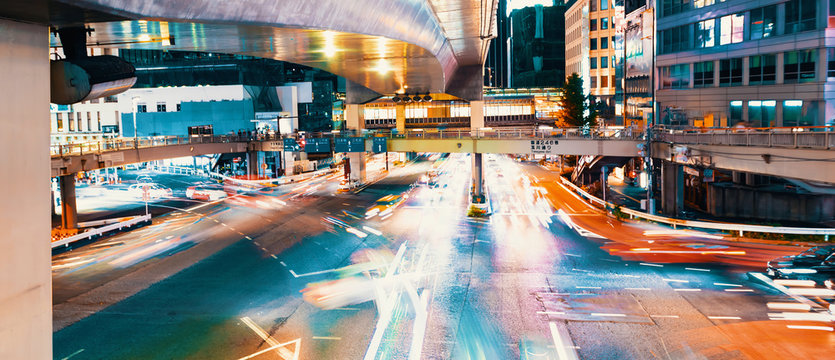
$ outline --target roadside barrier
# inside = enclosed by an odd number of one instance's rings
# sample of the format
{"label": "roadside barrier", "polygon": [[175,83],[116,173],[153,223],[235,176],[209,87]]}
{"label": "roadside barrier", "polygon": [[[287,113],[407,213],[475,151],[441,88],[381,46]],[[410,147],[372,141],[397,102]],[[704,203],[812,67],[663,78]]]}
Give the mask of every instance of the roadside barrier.
{"label": "roadside barrier", "polygon": [[[741,238],[747,232],[772,233],[802,235],[824,235],[827,242],[830,235],[835,235],[835,229],[831,228],[812,228],[790,227],[781,227],[758,225],[752,225],[732,223],[724,223],[697,221],[678,219],[655,215],[627,208],[622,207],[621,210],[624,214],[630,215],[630,219],[635,218],[643,219],[648,221],[672,225],[674,229],[678,226],[693,228],[697,228],[730,231],[738,232]],[[575,192],[592,203],[611,211],[616,205],[610,202],[605,202],[601,199],[594,196],[583,190],[560,175],[561,182]]]}
{"label": "roadside barrier", "polygon": [[52,242],[52,249],[63,246],[67,246],[71,243],[78,241],[92,238],[94,236],[99,236],[105,233],[116,230],[120,230],[124,228],[133,226],[143,222],[150,222],[151,218],[150,214],[137,216],[127,220],[97,228],[87,230],[87,231],[56,241]]}

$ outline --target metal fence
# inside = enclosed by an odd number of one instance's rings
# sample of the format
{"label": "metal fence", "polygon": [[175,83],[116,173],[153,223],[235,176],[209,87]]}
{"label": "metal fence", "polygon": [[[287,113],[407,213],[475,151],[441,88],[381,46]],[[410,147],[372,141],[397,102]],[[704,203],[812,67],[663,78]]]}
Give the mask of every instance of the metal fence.
{"label": "metal fence", "polygon": [[805,127],[803,128],[769,128],[747,129],[719,129],[697,130],[673,130],[661,128],[654,131],[652,140],[681,144],[720,145],[739,146],[774,147],[819,149],[835,149],[835,132],[832,127]]}

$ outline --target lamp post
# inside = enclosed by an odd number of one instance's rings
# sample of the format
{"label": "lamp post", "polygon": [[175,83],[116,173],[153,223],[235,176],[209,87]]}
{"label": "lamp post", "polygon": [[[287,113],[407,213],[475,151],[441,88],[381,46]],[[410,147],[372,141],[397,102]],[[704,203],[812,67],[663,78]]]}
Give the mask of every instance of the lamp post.
{"label": "lamp post", "polygon": [[141,97],[137,96],[133,96],[131,100],[133,105],[132,110],[133,115],[134,139],[135,148],[138,149],[137,122],[136,114],[137,110],[138,103]]}

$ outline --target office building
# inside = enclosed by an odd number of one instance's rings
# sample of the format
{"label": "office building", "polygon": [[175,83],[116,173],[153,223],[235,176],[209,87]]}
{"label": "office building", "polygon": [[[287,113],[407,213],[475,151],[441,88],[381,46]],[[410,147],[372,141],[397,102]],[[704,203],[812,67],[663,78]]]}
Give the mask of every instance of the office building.
{"label": "office building", "polygon": [[520,88],[553,87],[563,85],[565,78],[565,5],[561,2],[555,2],[550,6],[537,5],[513,10],[510,15],[511,38],[510,43],[511,50],[510,63],[511,67],[509,87]]}

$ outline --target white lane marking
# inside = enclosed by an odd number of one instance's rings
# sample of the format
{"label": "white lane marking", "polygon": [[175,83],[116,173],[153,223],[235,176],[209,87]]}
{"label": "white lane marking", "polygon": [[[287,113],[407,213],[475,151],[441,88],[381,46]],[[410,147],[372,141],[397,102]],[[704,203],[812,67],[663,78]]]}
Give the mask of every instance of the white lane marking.
{"label": "white lane marking", "polygon": [[817,284],[812,280],[807,280],[785,279],[775,279],[773,283],[785,286],[802,287],[813,287]]}
{"label": "white lane marking", "polygon": [[282,261],[280,261],[280,264],[285,267],[287,266],[286,263],[285,263]]}
{"label": "white lane marking", "polygon": [[588,270],[572,268],[572,271],[576,271],[581,272],[591,273],[593,271]]}
{"label": "white lane marking", "polygon": [[669,279],[665,278],[662,280],[670,282],[685,283],[689,283],[689,281],[687,280],[673,279]]}
{"label": "white lane marking", "polygon": [[658,318],[673,318],[677,319],[680,317],[677,315],[650,315],[651,317]]}
{"label": "white lane marking", "polygon": [[723,291],[730,292],[754,292],[754,290],[750,289],[726,289]]}
{"label": "white lane marking", "polygon": [[831,332],[835,330],[833,327],[821,326],[815,326],[795,325],[787,325],[787,328],[794,329],[815,330],[829,331]]}
{"label": "white lane marking", "polygon": [[642,291],[651,291],[651,289],[649,288],[624,288],[624,290]]}
{"label": "white lane marking", "polygon": [[697,271],[706,272],[710,272],[710,270],[708,269],[694,268],[686,267],[685,270]]}
{"label": "white lane marking", "polygon": [[714,285],[719,286],[737,287],[742,287],[743,285],[736,284],[722,283],[713,283]]}
{"label": "white lane marking", "polygon": [[67,360],[84,351],[85,351],[85,349],[81,349],[73,353],[68,356],[61,359],[62,360]]}
{"label": "white lane marking", "polygon": [[575,347],[566,329],[562,328],[558,328],[556,322],[549,322],[549,327],[552,335],[552,339],[555,349],[557,352],[557,359],[562,360],[568,360],[579,359],[575,349]]}
{"label": "white lane marking", "polygon": [[601,289],[601,287],[587,286],[576,286],[577,289]]}
{"label": "white lane marking", "polygon": [[376,229],[366,226],[362,226],[362,230],[363,229],[377,236],[381,236],[383,233],[380,231]]}
{"label": "white lane marking", "polygon": [[228,225],[224,223],[220,223],[222,226],[227,227],[228,227]]}
{"label": "white lane marking", "polygon": [[271,254],[270,256],[275,259],[277,259],[277,256],[275,254]]}
{"label": "white lane marking", "polygon": [[254,240],[250,237],[248,236],[245,236],[246,239],[251,241]]}
{"label": "white lane marking", "polygon": [[646,263],[641,262],[639,265],[647,266],[658,267],[662,267],[664,266],[660,264]]}
{"label": "white lane marking", "polygon": [[340,307],[340,308],[330,309],[332,310],[349,311],[357,311],[362,310],[358,308]]}
{"label": "white lane marking", "polygon": [[579,255],[568,253],[564,253],[564,255],[572,257],[581,257],[581,255]]}
{"label": "white lane marking", "polygon": [[708,316],[709,319],[716,320],[741,320],[741,317],[735,316]]}
{"label": "white lane marking", "polygon": [[330,270],[325,270],[307,273],[302,274],[298,274],[291,270],[289,271],[292,273],[294,277],[298,278],[299,277],[303,277],[317,275],[322,274],[339,271],[339,269],[328,269]]}
{"label": "white lane marking", "polygon": [[268,252],[268,250],[266,248],[262,247],[261,248],[262,250],[266,252]]}
{"label": "white lane marking", "polygon": [[312,339],[317,340],[340,340],[343,338],[339,337],[323,336],[313,336]]}
{"label": "white lane marking", "polygon": [[612,313],[592,313],[589,315],[593,316],[606,317],[626,317],[626,314]]}
{"label": "white lane marking", "polygon": [[599,260],[611,262],[616,262],[614,263],[620,262],[619,260],[607,259],[602,258]]}
{"label": "white lane marking", "polygon": [[298,278],[300,276],[298,275],[297,275],[291,268],[289,271],[294,278]]}
{"label": "white lane marking", "polygon": [[701,291],[701,289],[685,288],[676,288],[678,289],[674,289],[674,291],[687,292],[697,292]]}
{"label": "white lane marking", "polygon": [[640,278],[640,276],[636,275],[627,274],[623,274],[619,276],[634,278]]}
{"label": "white lane marking", "polygon": [[811,310],[811,306],[807,304],[799,303],[775,302],[770,302],[766,304],[769,309],[782,310],[796,310],[807,311]]}

